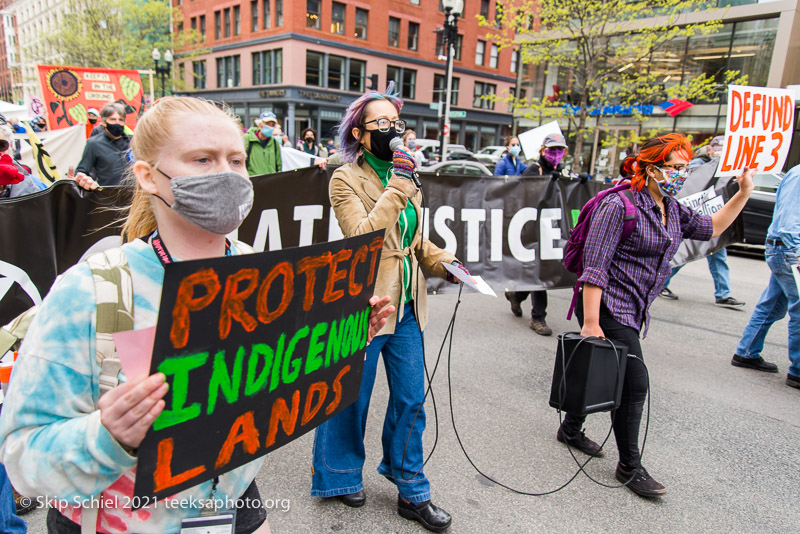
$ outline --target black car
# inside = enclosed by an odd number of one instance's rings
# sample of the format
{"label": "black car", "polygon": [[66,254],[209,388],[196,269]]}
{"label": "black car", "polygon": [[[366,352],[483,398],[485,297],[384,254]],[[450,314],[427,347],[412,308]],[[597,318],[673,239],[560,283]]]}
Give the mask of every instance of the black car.
{"label": "black car", "polygon": [[776,193],[779,185],[784,176],[784,173],[768,173],[766,174],[757,174],[754,178],[755,189],[748,200],[743,210],[744,236],[744,244],[764,246],[768,228],[771,223],[776,199]]}

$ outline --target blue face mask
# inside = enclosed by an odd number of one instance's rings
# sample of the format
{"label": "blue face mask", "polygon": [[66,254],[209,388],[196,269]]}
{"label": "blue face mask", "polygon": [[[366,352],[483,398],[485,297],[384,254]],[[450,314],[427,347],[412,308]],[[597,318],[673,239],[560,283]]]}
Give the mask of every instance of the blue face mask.
{"label": "blue face mask", "polygon": [[272,137],[274,129],[273,127],[265,126],[261,127],[261,132],[263,136],[268,138]]}
{"label": "blue face mask", "polygon": [[521,150],[521,149],[520,145],[512,145],[509,150],[512,156],[516,157],[520,154]]}

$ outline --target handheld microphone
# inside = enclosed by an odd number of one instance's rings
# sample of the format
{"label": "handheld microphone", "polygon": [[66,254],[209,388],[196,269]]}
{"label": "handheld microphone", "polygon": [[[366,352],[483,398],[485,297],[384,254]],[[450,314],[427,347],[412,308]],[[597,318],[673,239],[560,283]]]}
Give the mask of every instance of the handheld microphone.
{"label": "handheld microphone", "polygon": [[394,154],[393,157],[393,163],[395,174],[411,180],[418,188],[422,187],[416,169],[417,165],[412,155],[402,149],[403,143],[399,137],[396,137],[391,140],[389,145]]}

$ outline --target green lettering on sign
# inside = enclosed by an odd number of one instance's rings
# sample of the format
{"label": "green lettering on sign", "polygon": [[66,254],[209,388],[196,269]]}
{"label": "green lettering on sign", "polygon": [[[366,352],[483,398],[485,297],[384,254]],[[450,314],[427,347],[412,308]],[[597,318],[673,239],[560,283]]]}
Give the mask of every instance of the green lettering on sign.
{"label": "green lettering on sign", "polygon": [[193,419],[200,415],[201,409],[200,403],[194,403],[189,406],[184,406],[187,398],[188,390],[189,371],[205,364],[208,358],[208,352],[191,355],[168,358],[158,366],[158,372],[164,373],[168,378],[171,374],[174,377],[170,387],[172,401],[170,409],[164,409],[152,426],[154,430],[160,430]]}

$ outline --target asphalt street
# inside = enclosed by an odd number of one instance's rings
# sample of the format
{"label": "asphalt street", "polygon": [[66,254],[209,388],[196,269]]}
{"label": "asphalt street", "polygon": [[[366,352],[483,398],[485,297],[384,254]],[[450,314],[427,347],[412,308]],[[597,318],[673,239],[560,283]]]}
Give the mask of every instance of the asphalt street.
{"label": "asphalt street", "polygon": [[[687,265],[670,286],[681,298],[677,301],[658,300],[652,308],[651,332],[642,344],[651,379],[650,425],[642,462],[651,474],[668,487],[669,494],[658,500],[644,500],[625,488],[603,488],[582,475],[560,492],[539,498],[512,493],[479,475],[461,452],[451,421],[451,408],[462,443],[477,466],[487,475],[526,493],[556,489],[573,475],[577,467],[565,446],[555,440],[559,414],[548,405],[557,338],[538,337],[528,326],[528,318],[514,318],[505,299],[466,294],[459,309],[451,355],[443,354],[432,383],[438,414],[438,444],[425,470],[432,483],[434,502],[453,514],[451,533],[531,533],[535,532],[786,533],[800,531],[799,482],[800,391],[784,385],[788,364],[786,319],[776,324],[769,335],[763,356],[779,365],[780,374],[767,374],[732,367],[729,360],[770,273],[764,261],[730,256],[733,296],[748,303],[743,309],[733,310],[714,306],[712,281],[705,260]],[[385,376],[380,365],[366,435],[367,460],[364,473],[367,502],[362,509],[349,509],[337,501],[309,497],[312,432],[269,455],[257,479],[263,499],[274,505],[269,517],[273,533],[426,533],[421,526],[396,515],[396,489],[375,471],[381,455],[380,436],[388,395]],[[440,295],[429,298],[431,321],[426,332],[428,365],[431,369],[457,300],[455,295]],[[551,291],[548,321],[556,333],[577,329],[577,321],[565,321],[572,290]],[[612,435],[606,445],[607,457],[591,461],[586,469],[597,481],[613,486],[617,453]],[[601,441],[609,431],[609,415],[597,413],[587,419],[587,435]],[[425,451],[432,450],[437,434],[433,403],[429,398]],[[26,515],[31,532],[45,532],[43,509]]]}

